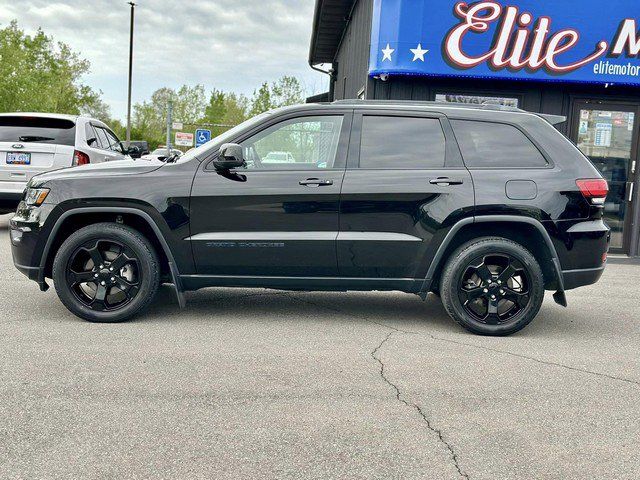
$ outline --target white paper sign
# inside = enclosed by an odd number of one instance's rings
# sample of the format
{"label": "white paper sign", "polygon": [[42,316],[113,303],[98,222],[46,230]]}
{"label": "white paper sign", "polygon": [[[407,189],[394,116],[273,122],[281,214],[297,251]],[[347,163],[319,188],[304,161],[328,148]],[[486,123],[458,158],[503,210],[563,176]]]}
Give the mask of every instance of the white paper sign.
{"label": "white paper sign", "polygon": [[613,128],[611,123],[596,123],[596,132],[595,137],[594,146],[599,147],[603,147],[607,148],[611,146],[612,134],[612,128]]}
{"label": "white paper sign", "polygon": [[175,145],[178,146],[188,147],[192,147],[194,142],[194,134],[190,133],[178,132],[176,132],[175,137]]}

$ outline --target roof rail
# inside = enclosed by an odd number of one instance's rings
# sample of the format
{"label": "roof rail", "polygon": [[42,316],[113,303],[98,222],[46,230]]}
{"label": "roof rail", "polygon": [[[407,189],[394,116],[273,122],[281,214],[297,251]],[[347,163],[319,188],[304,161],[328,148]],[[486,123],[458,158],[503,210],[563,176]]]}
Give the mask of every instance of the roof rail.
{"label": "roof rail", "polygon": [[471,104],[465,103],[455,103],[432,101],[397,100],[373,100],[351,99],[344,99],[342,100],[335,100],[333,104],[358,105],[402,105],[425,106],[433,106],[449,108],[463,108],[487,110],[516,112],[525,113],[527,111],[511,106],[503,105],[495,103]]}

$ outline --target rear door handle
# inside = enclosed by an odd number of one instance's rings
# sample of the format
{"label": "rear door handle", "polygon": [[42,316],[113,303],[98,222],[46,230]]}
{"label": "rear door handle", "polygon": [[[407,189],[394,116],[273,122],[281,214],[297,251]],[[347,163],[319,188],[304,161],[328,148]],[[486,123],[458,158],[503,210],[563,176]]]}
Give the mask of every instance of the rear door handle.
{"label": "rear door handle", "polygon": [[446,177],[438,177],[438,178],[430,180],[429,184],[442,186],[457,185],[461,185],[465,182],[461,179],[458,179]]}
{"label": "rear door handle", "polygon": [[303,180],[298,183],[302,186],[313,186],[317,187],[322,186],[328,186],[333,185],[333,181],[331,180],[327,180],[315,178],[308,178],[310,179]]}

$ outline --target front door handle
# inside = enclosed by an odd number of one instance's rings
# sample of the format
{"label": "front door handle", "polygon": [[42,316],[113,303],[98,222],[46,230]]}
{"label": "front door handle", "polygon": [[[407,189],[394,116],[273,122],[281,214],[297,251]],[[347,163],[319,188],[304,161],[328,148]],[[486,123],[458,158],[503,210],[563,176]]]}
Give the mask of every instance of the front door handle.
{"label": "front door handle", "polygon": [[438,177],[438,178],[430,180],[429,184],[442,186],[457,185],[461,185],[465,182],[461,179],[458,179],[446,177]]}
{"label": "front door handle", "polygon": [[308,178],[310,179],[303,180],[298,183],[302,186],[312,186],[316,187],[323,186],[328,186],[333,185],[333,181],[331,180],[327,180],[315,178]]}

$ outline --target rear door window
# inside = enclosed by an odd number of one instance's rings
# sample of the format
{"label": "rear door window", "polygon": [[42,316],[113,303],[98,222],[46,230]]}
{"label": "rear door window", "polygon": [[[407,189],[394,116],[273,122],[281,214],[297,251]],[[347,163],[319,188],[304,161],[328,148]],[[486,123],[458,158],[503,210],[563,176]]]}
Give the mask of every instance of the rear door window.
{"label": "rear door window", "polygon": [[540,151],[522,131],[511,125],[497,123],[462,120],[452,120],[451,122],[466,165],[470,168],[536,168],[545,167],[549,164]]}
{"label": "rear door window", "polygon": [[360,156],[360,168],[387,169],[440,169],[444,167],[446,147],[445,136],[439,119],[433,118],[382,116],[373,116],[367,115],[363,117]]}
{"label": "rear door window", "polygon": [[105,131],[102,127],[94,126],[94,128],[98,137],[98,140],[100,145],[102,149],[108,150],[109,148],[110,143],[108,139]]}
{"label": "rear door window", "polygon": [[116,152],[121,153],[122,153],[122,149],[119,140],[115,134],[109,130],[105,129],[105,132],[107,136],[109,143],[109,149]]}
{"label": "rear door window", "polygon": [[[86,140],[90,147],[102,148],[102,146],[93,127],[89,122],[85,126],[85,130]],[[93,138],[93,142],[89,143]]]}
{"label": "rear door window", "polygon": [[0,142],[33,143],[42,143],[75,146],[76,129],[75,122],[65,119],[21,116],[0,116]]}

